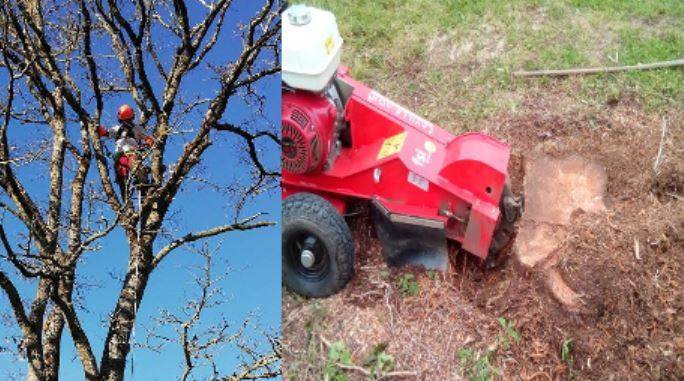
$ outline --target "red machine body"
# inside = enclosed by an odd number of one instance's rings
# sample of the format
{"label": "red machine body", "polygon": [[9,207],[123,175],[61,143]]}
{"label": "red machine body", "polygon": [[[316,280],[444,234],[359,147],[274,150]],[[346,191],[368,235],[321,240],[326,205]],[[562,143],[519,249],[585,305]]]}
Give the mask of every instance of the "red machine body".
{"label": "red machine body", "polygon": [[331,165],[325,165],[326,159],[334,148],[334,129],[336,114],[334,103],[322,95],[299,91],[284,91],[283,96],[283,199],[297,192],[315,193],[325,198],[344,214],[351,199],[368,199],[392,221],[443,229],[447,238],[460,242],[465,250],[481,258],[487,257],[494,232],[501,214],[499,205],[508,175],[507,170],[510,154],[509,146],[482,133],[471,133],[455,136],[352,79],[347,68],[340,67],[336,79],[345,89],[343,115],[349,129],[347,142],[340,148]]}

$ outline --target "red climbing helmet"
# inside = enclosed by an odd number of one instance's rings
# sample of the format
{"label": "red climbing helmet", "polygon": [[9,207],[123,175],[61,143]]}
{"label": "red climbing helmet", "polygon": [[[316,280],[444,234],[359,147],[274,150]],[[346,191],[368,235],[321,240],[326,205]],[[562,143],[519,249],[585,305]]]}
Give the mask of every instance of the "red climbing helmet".
{"label": "red climbing helmet", "polygon": [[119,108],[118,113],[118,117],[119,121],[131,121],[134,117],[134,111],[129,105],[125,104],[124,104]]}

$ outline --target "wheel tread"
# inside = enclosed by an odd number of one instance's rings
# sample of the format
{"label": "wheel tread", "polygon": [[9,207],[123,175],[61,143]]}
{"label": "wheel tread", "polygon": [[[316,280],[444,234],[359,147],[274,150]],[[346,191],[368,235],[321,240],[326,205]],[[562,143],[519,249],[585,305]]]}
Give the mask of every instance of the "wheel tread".
{"label": "wheel tread", "polygon": [[[344,219],[332,205],[322,197],[311,193],[297,193],[287,198],[283,204],[283,220],[284,224],[300,219],[310,221],[318,225],[323,231],[331,233],[326,237],[331,243],[330,252],[335,254],[330,259],[336,262],[338,271],[333,273],[334,278],[317,292],[307,292],[308,290],[292,290],[306,296],[314,296],[318,297],[331,295],[344,288],[353,275],[354,259],[354,248],[350,230]],[[292,288],[286,278],[286,284],[288,288]]]}

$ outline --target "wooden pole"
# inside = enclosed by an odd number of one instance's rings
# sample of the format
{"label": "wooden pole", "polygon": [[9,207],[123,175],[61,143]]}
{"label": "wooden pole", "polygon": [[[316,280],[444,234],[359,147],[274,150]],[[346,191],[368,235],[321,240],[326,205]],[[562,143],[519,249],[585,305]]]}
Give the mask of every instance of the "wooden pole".
{"label": "wooden pole", "polygon": [[676,59],[678,60],[656,62],[652,63],[623,66],[611,67],[576,68],[574,69],[548,70],[522,71],[517,71],[512,73],[513,76],[518,77],[549,76],[556,76],[579,75],[605,73],[636,70],[647,70],[680,66],[684,66],[684,59]]}

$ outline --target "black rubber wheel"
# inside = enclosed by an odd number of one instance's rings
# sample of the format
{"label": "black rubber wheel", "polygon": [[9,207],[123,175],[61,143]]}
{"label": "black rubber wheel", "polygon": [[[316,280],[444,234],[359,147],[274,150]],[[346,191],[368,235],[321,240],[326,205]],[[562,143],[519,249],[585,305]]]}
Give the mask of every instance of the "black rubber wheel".
{"label": "black rubber wheel", "polygon": [[[287,198],[283,204],[283,227],[282,238],[283,276],[285,284],[290,290],[307,297],[326,297],[343,289],[353,275],[354,249],[350,230],[344,219],[330,203],[320,196],[308,193],[298,193]],[[308,250],[306,261],[302,253]]]}

